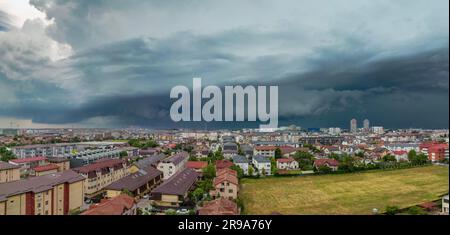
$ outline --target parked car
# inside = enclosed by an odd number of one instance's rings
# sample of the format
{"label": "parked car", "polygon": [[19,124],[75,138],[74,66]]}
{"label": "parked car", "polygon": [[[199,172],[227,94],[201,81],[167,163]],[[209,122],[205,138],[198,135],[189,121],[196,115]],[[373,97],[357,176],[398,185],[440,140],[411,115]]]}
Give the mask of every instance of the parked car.
{"label": "parked car", "polygon": [[176,211],[176,213],[181,215],[185,215],[189,214],[189,210],[187,209],[180,209]]}

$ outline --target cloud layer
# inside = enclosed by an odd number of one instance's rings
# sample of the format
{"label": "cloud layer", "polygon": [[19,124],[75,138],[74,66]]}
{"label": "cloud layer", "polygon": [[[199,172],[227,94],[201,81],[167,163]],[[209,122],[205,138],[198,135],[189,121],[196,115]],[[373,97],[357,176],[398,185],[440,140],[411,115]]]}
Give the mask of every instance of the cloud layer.
{"label": "cloud layer", "polygon": [[[128,126],[163,127],[177,127],[185,125],[171,122],[168,111],[170,106],[169,91],[175,85],[191,85],[193,77],[202,77],[204,85],[242,84],[259,85],[278,85],[280,92],[280,124],[294,123],[303,126],[347,126],[350,118],[369,118],[375,124],[391,127],[414,127],[437,128],[448,127],[449,70],[448,65],[448,1],[369,1],[348,1],[344,4],[331,1],[261,1],[256,4],[252,1],[211,1],[193,0],[180,5],[179,1],[95,1],[31,0],[30,4],[46,14],[47,19],[29,19],[19,28],[2,27],[13,12],[0,14],[0,117],[30,119],[36,123],[59,124],[77,123],[88,126],[124,127]],[[216,123],[208,126],[257,126],[257,123],[220,124]]]}

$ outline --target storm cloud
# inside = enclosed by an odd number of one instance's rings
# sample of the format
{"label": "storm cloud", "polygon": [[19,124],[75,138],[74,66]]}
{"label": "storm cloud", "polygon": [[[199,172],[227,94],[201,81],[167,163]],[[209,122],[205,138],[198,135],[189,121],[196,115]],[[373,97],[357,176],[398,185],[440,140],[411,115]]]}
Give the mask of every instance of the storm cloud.
{"label": "storm cloud", "polygon": [[[158,128],[203,127],[205,123],[172,123],[168,111],[172,102],[169,97],[170,89],[176,85],[191,86],[193,77],[202,77],[204,85],[279,85],[280,125],[295,124],[306,127],[347,126],[350,118],[369,119],[374,124],[392,128],[414,127],[433,128],[448,128],[449,110],[448,1],[369,1],[348,1],[344,4],[324,1],[262,1],[256,5],[250,1],[187,1],[180,5],[178,1],[97,1],[31,0],[30,4],[46,14],[46,19],[29,19],[19,28],[4,27],[0,34],[0,117],[30,119],[36,123],[115,127],[137,126]],[[256,127],[258,123],[209,123],[207,127]]]}

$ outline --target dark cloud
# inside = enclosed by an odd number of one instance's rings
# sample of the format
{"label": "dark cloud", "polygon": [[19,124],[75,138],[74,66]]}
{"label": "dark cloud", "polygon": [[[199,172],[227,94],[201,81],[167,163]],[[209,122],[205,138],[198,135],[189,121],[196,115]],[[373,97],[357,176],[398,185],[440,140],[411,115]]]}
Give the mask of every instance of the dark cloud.
{"label": "dark cloud", "polygon": [[0,31],[6,31],[13,27],[12,24],[12,16],[5,12],[0,10]]}
{"label": "dark cloud", "polygon": [[[335,126],[347,127],[351,118],[368,118],[375,124],[390,127],[448,127],[449,70],[448,41],[448,23],[435,23],[449,13],[433,4],[419,16],[415,14],[425,3],[412,4],[402,11],[404,7],[394,3],[357,5],[365,14],[343,7],[320,15],[295,14],[286,18],[287,7],[275,5],[267,1],[256,8],[243,2],[241,6],[249,11],[248,16],[236,9],[236,19],[246,21],[242,25],[223,16],[235,7],[230,3],[213,4],[194,0],[194,6],[183,4],[181,8],[172,1],[96,1],[32,0],[33,4],[55,22],[47,26],[37,21],[26,21],[23,28],[0,36],[0,115],[33,120],[38,123],[61,124],[76,123],[105,126],[185,127],[189,126],[204,127],[204,123],[171,123],[168,111],[170,107],[169,90],[176,85],[191,86],[193,77],[202,77],[204,85],[279,85],[280,125],[295,123],[304,127]],[[257,127],[259,123],[210,123],[207,127]],[[200,8],[205,15],[210,10],[217,15],[195,18]],[[319,9],[322,4],[307,3],[305,9]],[[255,19],[271,21],[261,27]],[[265,12],[270,14],[264,19],[259,18]],[[373,20],[382,12],[385,17]],[[298,4],[291,1],[292,8]]]}

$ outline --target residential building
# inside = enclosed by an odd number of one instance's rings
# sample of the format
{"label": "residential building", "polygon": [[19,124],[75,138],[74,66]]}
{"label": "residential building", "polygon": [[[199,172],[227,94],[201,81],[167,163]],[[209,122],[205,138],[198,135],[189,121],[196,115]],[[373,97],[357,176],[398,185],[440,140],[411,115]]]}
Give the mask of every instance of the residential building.
{"label": "residential building", "polygon": [[104,199],[98,204],[94,204],[87,210],[80,214],[82,215],[137,215],[137,205],[134,198],[129,196],[125,194],[121,194],[113,198],[108,199]]}
{"label": "residential building", "polygon": [[62,156],[67,154],[71,154],[75,149],[76,151],[76,144],[70,143],[61,143],[57,144],[53,144],[35,145],[29,145],[13,147],[11,150],[17,158],[27,158],[40,156],[47,157],[55,157]]}
{"label": "residential building", "polygon": [[243,170],[244,175],[248,175],[249,164],[249,160],[244,156],[240,155],[236,155],[232,157],[234,165],[235,165],[239,167]]}
{"label": "residential building", "polygon": [[228,168],[234,165],[233,162],[230,161],[225,159],[226,160],[217,160],[215,163],[216,171],[220,170],[221,169]]}
{"label": "residential building", "polygon": [[157,169],[163,172],[163,179],[166,180],[170,178],[170,177],[183,170],[186,168],[186,164],[189,158],[189,154],[186,152],[181,152],[174,155],[159,162],[157,166]]}
{"label": "residential building", "polygon": [[374,126],[371,128],[372,132],[372,133],[377,134],[379,135],[384,134],[384,128],[381,126]]}
{"label": "residential building", "polygon": [[280,158],[276,160],[277,168],[277,169],[284,170],[296,170],[299,168],[299,164],[294,158],[290,157],[288,158]]}
{"label": "residential building", "polygon": [[47,160],[49,163],[54,164],[58,166],[58,172],[59,172],[71,169],[70,168],[70,159],[62,157],[51,157],[47,158]]}
{"label": "residential building", "polygon": [[397,162],[404,161],[408,161],[408,152],[403,150],[399,150],[397,151],[392,151],[393,155],[397,161]]}
{"label": "residential building", "polygon": [[84,192],[83,188],[84,178],[71,170],[66,171],[41,176],[0,184],[0,215],[67,215],[72,211],[78,209],[82,206]]}
{"label": "residential building", "polygon": [[204,202],[203,206],[198,210],[198,214],[201,215],[238,215],[240,214],[239,209],[236,203],[228,199],[222,197],[211,201]]}
{"label": "residential building", "polygon": [[448,215],[449,213],[449,195],[445,195],[442,199],[442,213],[443,213]]}
{"label": "residential building", "polygon": [[145,158],[138,161],[129,167],[129,172],[131,173],[135,173],[141,169],[145,169],[149,167],[153,167],[157,168],[158,163],[167,157],[166,156],[165,154],[159,154],[157,155],[151,156],[145,157]]}
{"label": "residential building", "polygon": [[106,198],[112,198],[117,196],[124,192],[128,192],[136,198],[139,198],[150,192],[152,189],[156,187],[162,182],[163,174],[162,172],[150,166],[144,169],[141,169],[137,172],[129,175],[112,183],[105,187],[106,193]]}
{"label": "residential building", "polygon": [[58,172],[59,166],[55,164],[49,164],[45,165],[39,166],[34,167],[31,171],[31,175],[36,176],[40,176],[49,174],[53,174]]}
{"label": "residential building", "polygon": [[370,121],[367,119],[366,118],[363,122],[363,128],[365,132],[369,132],[370,128]]}
{"label": "residential building", "polygon": [[188,161],[186,164],[186,168],[192,169],[199,173],[202,173],[202,170],[208,166],[208,162],[204,161]]}
{"label": "residential building", "polygon": [[94,163],[95,162],[104,159],[116,159],[120,157],[120,152],[122,151],[115,149],[96,149],[94,150],[87,150],[66,156],[71,159],[70,160],[70,164],[71,168],[74,168],[83,166]]}
{"label": "residential building", "polygon": [[254,156],[252,160],[252,163],[256,170],[260,175],[271,175],[271,159],[265,156],[257,155],[258,156]]}
{"label": "residential building", "polygon": [[36,167],[39,166],[47,165],[48,163],[47,159],[46,157],[38,156],[37,157],[33,157],[17,159],[10,160],[9,163],[12,164],[20,166],[20,173],[21,177],[25,177],[31,174],[31,170]]}
{"label": "residential building", "polygon": [[0,162],[0,183],[5,183],[13,181],[20,180],[20,166],[18,165],[13,164],[1,161]]}
{"label": "residential building", "polygon": [[253,155],[255,156],[257,155],[269,157],[274,157],[275,155],[275,151],[277,147],[278,146],[255,146],[254,149]]}
{"label": "residential building", "polygon": [[104,188],[110,184],[116,181],[121,179],[129,174],[128,168],[126,164],[123,160],[119,159],[106,159],[84,166],[76,168],[73,168],[73,170],[81,175],[85,178],[84,190],[86,197],[90,198],[102,193]]}
{"label": "residential building", "polygon": [[210,195],[215,198],[219,198],[220,197],[230,199],[237,199],[239,187],[239,185],[236,171],[227,168],[218,171],[215,178],[214,177],[213,184],[214,188],[215,189],[211,190]]}
{"label": "residential building", "polygon": [[314,161],[313,166],[318,170],[321,168],[319,167],[325,166],[329,167],[332,171],[336,171],[338,170],[339,162],[337,160],[330,158],[324,158],[322,159],[318,159]]}
{"label": "residential building", "polygon": [[420,145],[420,152],[426,155],[430,161],[435,162],[441,161],[445,159],[447,157],[448,159],[448,144],[444,143],[424,143]]}
{"label": "residential building", "polygon": [[188,196],[188,193],[192,190],[199,179],[200,174],[195,171],[191,169],[185,169],[177,173],[157,187],[151,192],[151,199],[152,203],[157,206],[178,207],[183,203]]}

